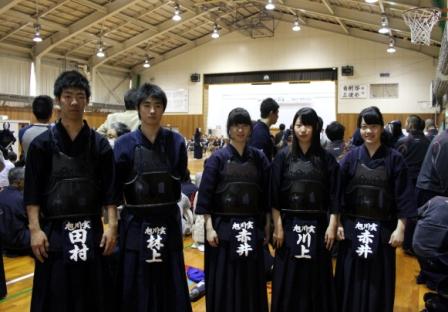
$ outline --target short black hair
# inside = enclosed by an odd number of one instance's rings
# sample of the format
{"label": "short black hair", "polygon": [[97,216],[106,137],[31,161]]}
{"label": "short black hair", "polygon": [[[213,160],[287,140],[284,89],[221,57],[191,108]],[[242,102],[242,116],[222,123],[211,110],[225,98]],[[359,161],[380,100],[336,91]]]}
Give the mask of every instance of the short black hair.
{"label": "short black hair", "polygon": [[345,127],[340,123],[336,121],[333,121],[327,126],[325,131],[326,135],[330,141],[332,141],[343,140],[345,131]]}
{"label": "short black hair", "polygon": [[369,125],[373,125],[375,124],[380,125],[384,128],[384,120],[382,115],[379,109],[375,106],[371,106],[366,108],[362,110],[358,116],[357,125],[358,128],[361,128],[361,124],[363,119],[364,119],[365,123]]}
{"label": "short black hair", "polygon": [[393,139],[397,140],[397,139],[403,135],[402,130],[402,125],[400,120],[394,120],[390,122],[389,122],[385,130],[391,134]]}
{"label": "short black hair", "polygon": [[145,83],[137,89],[136,97],[136,101],[137,109],[139,109],[140,105],[147,99],[150,97],[155,99],[161,102],[163,106],[164,111],[165,111],[167,104],[167,97],[164,91],[158,86],[154,84],[149,83]]}
{"label": "short black hair", "polygon": [[54,96],[59,99],[64,89],[73,88],[80,89],[84,91],[86,95],[87,99],[89,99],[91,94],[90,86],[88,81],[86,77],[79,72],[74,70],[70,71],[66,71],[60,74],[56,80],[54,86]]}
{"label": "short black hair", "polygon": [[118,137],[131,131],[131,129],[125,124],[121,122],[115,122],[113,123],[112,123],[110,128],[115,130]]}
{"label": "short black hair", "polygon": [[262,118],[266,118],[268,117],[270,112],[277,112],[279,108],[279,106],[277,102],[273,99],[271,98],[267,98],[263,100],[260,106],[261,119]]}
{"label": "short black hair", "polygon": [[53,102],[52,98],[46,95],[41,95],[36,97],[35,97],[32,104],[32,109],[33,113],[38,121],[42,122],[46,122],[51,119],[53,107]]}
{"label": "short black hair", "polygon": [[281,123],[279,126],[279,130],[283,131],[285,128],[285,124]]}
{"label": "short black hair", "polygon": [[407,121],[407,131],[412,132],[410,131],[414,131],[422,132],[424,129],[424,125],[425,127],[424,121],[417,115],[412,114],[408,116]]}
{"label": "short black hair", "polygon": [[129,90],[128,90],[124,96],[124,101],[126,110],[135,110],[137,106],[136,101],[137,89],[133,88]]}
{"label": "short black hair", "polygon": [[246,109],[238,107],[231,110],[229,113],[227,121],[227,132],[230,139],[230,127],[234,125],[243,124],[249,125],[252,130],[252,121],[250,115]]}

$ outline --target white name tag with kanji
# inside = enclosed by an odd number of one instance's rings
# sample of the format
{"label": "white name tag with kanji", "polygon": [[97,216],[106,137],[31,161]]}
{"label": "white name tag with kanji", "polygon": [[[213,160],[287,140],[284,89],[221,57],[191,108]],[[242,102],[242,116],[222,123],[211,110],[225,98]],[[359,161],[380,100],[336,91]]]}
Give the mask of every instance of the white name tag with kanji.
{"label": "white name tag with kanji", "polygon": [[233,260],[240,260],[253,258],[256,252],[256,228],[254,219],[252,218],[243,219],[235,218],[230,221],[231,227],[230,246]]}
{"label": "white name tag with kanji", "polygon": [[369,259],[376,255],[378,247],[379,241],[380,227],[379,223],[371,221],[360,219],[356,219],[354,223],[353,241],[354,251],[356,255],[360,258],[365,259]]}
{"label": "white name tag with kanji", "polygon": [[286,240],[285,244],[290,251],[293,258],[300,259],[313,259],[316,257],[317,223],[318,222],[306,220],[301,220],[295,217],[292,222],[290,227],[286,229]]}
{"label": "white name tag with kanji", "polygon": [[141,260],[149,264],[160,263],[164,261],[165,255],[165,251],[167,247],[167,226],[163,224],[156,225],[148,223],[142,223],[142,238]]}
{"label": "white name tag with kanji", "polygon": [[92,238],[91,220],[81,220],[79,221],[67,221],[63,222],[63,233],[64,239],[63,246],[64,262],[73,264],[80,263],[84,263],[92,260],[94,253],[94,248]]}

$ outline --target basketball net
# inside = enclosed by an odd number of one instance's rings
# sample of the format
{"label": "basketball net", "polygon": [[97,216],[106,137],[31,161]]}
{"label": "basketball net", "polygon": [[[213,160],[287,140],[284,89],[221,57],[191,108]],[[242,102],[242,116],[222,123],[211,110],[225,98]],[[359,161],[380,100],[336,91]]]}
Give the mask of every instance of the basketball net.
{"label": "basketball net", "polygon": [[433,26],[437,23],[441,15],[440,9],[435,8],[415,8],[408,10],[403,13],[403,18],[406,24],[410,27],[411,33],[411,41],[413,44],[424,45],[430,45],[431,38],[430,37]]}

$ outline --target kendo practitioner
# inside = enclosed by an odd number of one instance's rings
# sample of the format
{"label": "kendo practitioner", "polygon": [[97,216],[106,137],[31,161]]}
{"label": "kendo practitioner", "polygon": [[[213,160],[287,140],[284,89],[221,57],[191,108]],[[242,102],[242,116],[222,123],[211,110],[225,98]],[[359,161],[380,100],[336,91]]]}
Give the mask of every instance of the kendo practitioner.
{"label": "kendo practitioner", "polygon": [[[31,142],[27,156],[24,197],[28,216],[32,250],[36,259],[31,306],[31,311],[47,312],[52,311],[109,311],[112,307],[108,286],[110,285],[104,265],[106,256],[111,254],[115,248],[117,227],[116,207],[113,196],[115,175],[113,153],[108,141],[89,127],[83,119],[84,109],[88,104],[90,96],[90,87],[86,78],[77,71],[63,72],[55,81],[54,90],[55,99],[61,108],[61,118],[47,131],[38,136]],[[108,207],[109,225],[107,230],[103,232],[101,217],[102,206]]]}
{"label": "kendo practitioner", "polygon": [[[406,129],[408,133],[408,136],[404,136],[397,141],[396,148],[403,156],[408,169],[409,178],[411,179],[412,187],[415,189],[417,178],[430,143],[430,142],[424,134],[423,132],[424,126],[424,122],[418,115],[409,115],[406,121]],[[403,244],[403,248],[408,254],[412,254],[412,237],[415,227],[416,219],[408,219],[406,224],[405,235]],[[417,200],[416,195],[413,199]],[[413,192],[414,196],[415,192]]]}
{"label": "kendo practitioner", "polygon": [[[272,164],[271,175],[272,214],[274,222],[274,232],[273,239],[276,250],[272,288],[272,312],[288,312],[315,312],[336,311],[336,301],[330,250],[336,238],[337,220],[337,194],[336,190],[339,165],[333,156],[320,145],[320,129],[317,113],[313,109],[305,107],[299,110],[295,115],[293,121],[293,141],[290,148],[285,148],[277,154]],[[327,220],[327,214],[331,215],[329,223]]]}
{"label": "kendo practitioner", "polygon": [[262,150],[270,162],[271,162],[275,152],[275,146],[270,134],[270,126],[275,124],[277,122],[279,115],[279,105],[274,99],[270,98],[265,98],[260,105],[260,113],[261,119],[255,122],[252,133],[249,140],[248,145]]}
{"label": "kendo practitioner", "polygon": [[431,199],[421,207],[419,209],[419,219],[417,223],[413,239],[413,248],[420,262],[425,270],[431,277],[431,282],[427,285],[432,289],[437,291],[437,293],[429,292],[424,295],[425,304],[428,312],[438,311],[443,312],[448,311],[448,197],[436,196]]}
{"label": "kendo practitioner", "polygon": [[117,139],[114,148],[114,152],[117,171],[117,194],[125,206],[121,215],[120,234],[121,262],[120,267],[120,311],[181,312],[190,312],[191,308],[184,264],[180,213],[177,203],[181,197],[181,188],[180,177],[184,176],[187,168],[187,153],[184,139],[181,135],[161,126],[161,120],[167,105],[166,93],[158,86],[146,83],[137,90],[137,108],[141,123],[138,129]]}
{"label": "kendo practitioner", "polygon": [[[445,130],[436,136],[431,142],[426,154],[419,173],[416,186],[417,203],[419,207],[424,205],[429,200],[436,196],[441,196],[448,197],[448,170],[446,169],[448,156],[448,130]],[[431,268],[419,258],[421,271],[417,279],[418,283],[426,283],[428,287],[432,287],[432,285],[436,284],[439,278],[438,273],[432,272]]]}
{"label": "kendo practitioner", "polygon": [[405,224],[407,218],[416,216],[416,208],[412,193],[413,189],[408,174],[407,168],[401,153],[384,145],[381,140],[384,123],[382,115],[377,107],[368,107],[359,114],[357,122],[364,144],[350,151],[340,164],[340,179],[338,188],[341,200],[341,219],[342,225],[338,229],[338,238],[343,240],[339,246],[335,278],[339,312],[346,312],[392,312],[394,307],[395,287],[395,248],[403,243]]}
{"label": "kendo practitioner", "polygon": [[246,144],[251,131],[251,119],[249,114],[244,108],[236,108],[230,111],[227,121],[227,133],[231,142],[223,148],[218,150],[207,159],[199,190],[196,214],[204,214],[206,233],[205,258],[206,293],[206,310],[210,312],[268,312],[265,274],[264,270],[263,243],[267,243],[269,234],[269,205],[268,201],[269,185],[269,163],[262,151],[251,147]]}
{"label": "kendo practitioner", "polygon": [[202,159],[203,153],[203,148],[201,142],[201,138],[202,136],[201,132],[199,128],[196,128],[194,135],[194,158],[197,159]]}

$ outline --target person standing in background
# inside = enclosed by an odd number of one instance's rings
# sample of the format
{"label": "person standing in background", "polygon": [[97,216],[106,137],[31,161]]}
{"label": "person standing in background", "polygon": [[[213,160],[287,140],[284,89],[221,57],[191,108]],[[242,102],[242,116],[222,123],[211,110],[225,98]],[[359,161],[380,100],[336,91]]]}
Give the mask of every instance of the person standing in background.
{"label": "person standing in background", "polygon": [[32,124],[22,128],[19,131],[19,141],[22,147],[23,155],[23,159],[26,160],[27,151],[32,140],[42,133],[46,131],[50,126],[50,121],[52,116],[53,108],[53,101],[50,96],[45,95],[41,95],[36,97],[33,101],[32,106],[32,110],[35,117],[38,123]]}
{"label": "person standing in background", "polygon": [[[408,136],[401,137],[396,144],[396,148],[403,156],[408,169],[409,176],[413,189],[412,194],[416,194],[415,190],[418,176],[424,159],[429,146],[430,142],[423,132],[424,122],[418,115],[409,115],[406,121],[406,131],[408,132]],[[405,252],[412,254],[412,237],[415,229],[416,219],[408,219],[406,224],[405,235],[403,245]],[[415,195],[415,199],[417,202],[417,198]]]}
{"label": "person standing in background", "polygon": [[432,141],[437,134],[438,134],[438,130],[435,125],[435,123],[433,119],[426,119],[425,122],[425,127],[424,132],[429,141]]}
{"label": "person standing in background", "polygon": [[275,152],[274,144],[270,134],[270,126],[275,124],[277,122],[279,115],[279,105],[273,98],[267,98],[262,101],[260,107],[261,119],[255,122],[248,144],[250,146],[256,148],[261,149],[266,156],[269,161],[272,161],[273,156]]}
{"label": "person standing in background", "polygon": [[197,159],[202,159],[203,154],[203,150],[201,142],[202,135],[201,130],[200,128],[196,128],[194,135],[194,158]]}
{"label": "person standing in background", "polygon": [[119,122],[125,124],[131,131],[135,130],[139,126],[140,122],[136,108],[136,89],[131,89],[126,92],[124,97],[124,101],[125,111],[123,112],[110,113],[107,117],[105,122],[99,126],[97,130],[101,135],[106,136],[109,129],[111,129],[113,124]]}

